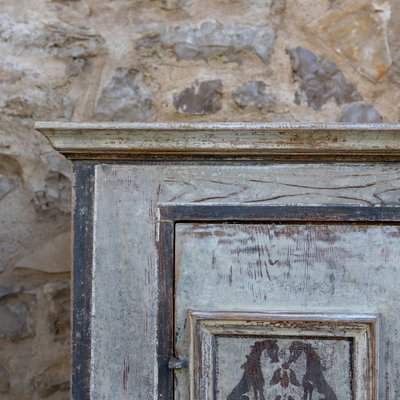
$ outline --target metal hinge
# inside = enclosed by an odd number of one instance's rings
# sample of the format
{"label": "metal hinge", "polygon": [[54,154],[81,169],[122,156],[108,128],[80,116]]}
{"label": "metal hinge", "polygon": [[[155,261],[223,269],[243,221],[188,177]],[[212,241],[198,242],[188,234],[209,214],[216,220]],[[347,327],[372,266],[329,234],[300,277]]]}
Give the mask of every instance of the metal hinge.
{"label": "metal hinge", "polygon": [[169,369],[182,369],[187,367],[188,366],[188,362],[187,358],[175,358],[173,357],[169,360],[168,365]]}

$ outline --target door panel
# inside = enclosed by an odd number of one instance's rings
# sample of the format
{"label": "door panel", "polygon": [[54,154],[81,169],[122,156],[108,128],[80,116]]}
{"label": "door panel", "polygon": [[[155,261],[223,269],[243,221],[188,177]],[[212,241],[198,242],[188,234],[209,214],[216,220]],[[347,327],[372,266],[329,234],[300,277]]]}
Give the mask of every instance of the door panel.
{"label": "door panel", "polygon": [[376,387],[375,374],[376,334],[377,315],[295,313],[271,313],[219,312],[207,313],[190,311],[190,381],[190,397],[197,399],[274,399],[319,398],[319,394],[326,399],[371,399]]}
{"label": "door panel", "polygon": [[[383,355],[390,339],[393,348],[399,348],[400,342],[398,335],[400,324],[392,315],[398,315],[400,308],[398,300],[400,290],[397,280],[400,257],[400,229],[396,226],[369,224],[335,223],[295,223],[291,224],[253,223],[177,223],[175,227],[175,353],[178,357],[191,359],[189,370],[176,371],[175,399],[283,399],[322,398],[327,400],[374,399],[376,366],[380,366],[382,376],[396,374],[400,365],[400,355],[392,354],[378,358],[375,366],[374,353],[380,349],[378,355]],[[377,314],[381,328],[380,340],[375,341],[376,324],[371,328],[369,318],[374,321]],[[368,353],[370,358],[364,363],[364,371],[357,363]],[[313,377],[309,378],[311,366],[307,366],[313,359],[319,361],[312,367]],[[272,314],[278,311],[279,315],[274,323],[269,322]],[[388,382],[381,382],[381,399]],[[221,312],[229,314],[227,318],[218,318]],[[200,319],[196,315],[209,315]]]}
{"label": "door panel", "polygon": [[[319,386],[322,394],[331,398],[350,399],[352,394],[350,347],[352,342],[345,340],[304,340],[300,342],[293,339],[281,338],[277,339],[251,338],[234,339],[222,336],[218,337],[216,345],[218,350],[216,369],[218,370],[218,378],[216,382],[216,398],[233,400],[248,396],[269,399],[275,399],[280,396],[284,398],[302,399],[305,385],[303,381],[307,373],[307,358],[314,357],[319,354],[325,355],[323,362],[329,366],[325,372],[321,362],[315,362],[314,378],[326,381]],[[310,349],[307,355],[304,351],[295,361],[291,354],[295,345]],[[317,388],[314,395],[318,392]]]}

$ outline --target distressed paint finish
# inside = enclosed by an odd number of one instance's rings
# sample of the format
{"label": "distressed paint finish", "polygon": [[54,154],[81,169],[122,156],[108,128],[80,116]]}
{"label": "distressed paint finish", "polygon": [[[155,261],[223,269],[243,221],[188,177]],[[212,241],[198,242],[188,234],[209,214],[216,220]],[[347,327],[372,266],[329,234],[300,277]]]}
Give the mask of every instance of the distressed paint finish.
{"label": "distressed paint finish", "polygon": [[159,168],[149,167],[157,174],[150,178],[140,166],[113,166],[103,165],[96,167],[95,242],[93,314],[92,319],[92,398],[105,400],[120,399],[154,399],[157,395],[156,323],[157,317],[157,261],[156,234],[156,209],[159,178],[162,174]]}
{"label": "distressed paint finish", "polygon": [[95,166],[92,164],[78,163],[74,165],[75,179],[74,191],[75,195],[75,206],[72,220],[74,236],[73,251],[73,294],[72,298],[73,304],[73,320],[72,343],[73,349],[72,382],[72,398],[86,400],[90,399],[91,379],[91,351],[92,347],[91,326],[91,319],[87,316],[92,314],[93,256],[93,250],[94,246],[93,239],[94,185],[94,172]]}
{"label": "distressed paint finish", "polygon": [[[176,311],[177,351],[181,357],[188,357],[188,332],[184,328],[187,323],[187,310],[228,311],[254,311],[265,312],[276,310],[333,312],[372,312],[381,314],[382,334],[379,346],[383,350],[389,340],[394,349],[400,346],[400,341],[397,333],[400,328],[398,321],[390,316],[400,314],[400,308],[395,300],[400,294],[397,278],[400,255],[400,231],[398,226],[339,224],[215,224],[211,223],[195,224],[177,223],[176,228],[176,271]],[[400,366],[400,356],[391,353],[389,364],[380,356],[380,373],[389,375],[393,390],[398,390],[395,375]],[[180,372],[182,385],[178,388],[183,392],[176,398],[188,398],[186,377]],[[366,395],[356,398],[373,399]],[[378,398],[384,398],[382,391]]]}
{"label": "distressed paint finish", "polygon": [[[160,234],[157,228],[157,209],[168,206],[209,204],[223,206],[236,205],[294,205],[321,205],[325,204],[363,206],[371,203],[381,205],[397,205],[396,185],[399,175],[396,165],[387,164],[363,165],[351,165],[337,164],[316,166],[305,164],[273,165],[230,165],[222,166],[205,165],[141,164],[129,165],[99,165],[96,169],[96,183],[95,232],[94,313],[92,317],[93,345],[93,398],[117,399],[134,398],[139,393],[142,399],[152,399],[158,394],[157,347],[157,294],[159,257],[157,247]],[[284,299],[280,293],[274,307],[280,309]],[[305,192],[301,186],[310,186],[311,173],[316,184]],[[196,187],[197,183],[213,199],[207,199]],[[176,372],[178,382],[185,371]],[[377,198],[386,195],[384,204]],[[265,177],[272,177],[269,182],[262,183]],[[194,247],[202,249],[201,240]],[[390,394],[395,388],[395,383],[391,383]],[[370,308],[366,307],[362,311],[368,312]]]}
{"label": "distressed paint finish", "polygon": [[[219,354],[218,363],[216,367],[220,373],[217,382],[217,398],[230,400],[239,399],[243,395],[250,394],[249,398],[270,399],[283,399],[288,400],[301,399],[305,396],[323,396],[328,400],[352,399],[350,341],[342,340],[312,340],[300,338],[300,340],[277,338],[252,340],[247,339],[243,341],[227,338],[218,338],[217,343]],[[231,373],[233,365],[242,365],[243,373],[240,380],[232,382]],[[323,368],[323,364],[329,364],[328,368]],[[241,357],[237,357],[240,353]]]}
{"label": "distressed paint finish", "polygon": [[336,163],[328,165],[324,164],[299,164],[241,165],[220,166],[216,167],[206,165],[201,168],[187,165],[175,167],[172,173],[166,170],[165,181],[161,188],[163,201],[170,203],[221,204],[237,203],[250,205],[263,204],[289,205],[324,204],[358,205],[362,206],[373,205],[399,205],[400,187],[398,182],[400,169],[398,165],[386,164],[367,164],[349,165]]}
{"label": "distressed paint finish", "polygon": [[313,160],[363,160],[388,161],[399,160],[400,155],[399,136],[400,125],[396,124],[298,123],[124,123],[43,123],[36,123],[35,127],[49,138],[55,148],[71,159],[95,159],[99,160],[138,159],[200,159],[204,158],[213,160],[246,159],[252,160],[295,159],[308,161]]}
{"label": "distressed paint finish", "polygon": [[[191,349],[192,379],[191,398],[236,400],[246,396],[252,399],[300,399],[307,394],[311,397],[321,395],[330,400],[345,399],[366,399],[375,398],[375,359],[376,315],[334,314],[315,314],[293,313],[289,314],[236,312],[230,313],[212,313],[190,312],[191,340],[194,344]],[[204,374],[203,371],[211,369],[210,373]],[[355,386],[354,381],[360,384]]]}
{"label": "distressed paint finish", "polygon": [[[243,312],[281,310],[353,313],[378,313],[382,328],[379,343],[379,399],[390,400],[400,395],[400,369],[396,350],[399,346],[397,321],[391,317],[398,314],[396,279],[398,260],[399,159],[399,125],[281,124],[51,124],[38,125],[60,151],[71,159],[95,159],[93,192],[86,196],[83,187],[75,187],[93,206],[85,210],[76,204],[87,224],[75,224],[75,235],[81,231],[88,240],[82,242],[75,236],[76,253],[86,260],[75,272],[87,277],[86,286],[75,280],[76,302],[80,295],[85,300],[74,313],[74,329],[82,329],[74,345],[75,358],[81,347],[86,370],[73,381],[73,399],[169,399],[173,397],[168,357],[187,355],[191,340],[184,322],[188,308],[209,312],[224,309]],[[176,398],[189,399],[188,370],[175,370]],[[280,207],[268,222],[256,213],[263,206]],[[206,207],[210,207],[224,218],[209,220]],[[222,223],[224,219],[234,221],[235,206],[240,224]],[[226,390],[232,392],[242,377],[240,369],[236,381]],[[101,160],[127,160],[122,163],[110,164]],[[280,348],[288,350],[292,342],[282,342]],[[322,221],[329,209],[336,214]],[[174,213],[183,213],[174,223]],[[300,338],[297,342],[318,344]],[[251,348],[243,345],[244,356]],[[175,334],[177,341],[176,349],[172,344]],[[285,222],[279,225],[278,215]]]}

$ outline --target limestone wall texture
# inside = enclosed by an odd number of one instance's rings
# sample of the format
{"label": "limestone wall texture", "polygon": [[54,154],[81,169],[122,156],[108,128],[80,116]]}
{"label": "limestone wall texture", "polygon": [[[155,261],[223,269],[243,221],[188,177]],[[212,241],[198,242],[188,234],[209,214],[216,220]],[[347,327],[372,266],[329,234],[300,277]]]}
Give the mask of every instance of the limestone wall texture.
{"label": "limestone wall texture", "polygon": [[7,400],[41,399],[60,400],[69,398],[70,312],[69,242],[71,171],[69,162],[57,154],[32,127],[35,120],[94,121],[307,121],[398,122],[400,117],[400,0],[131,0],[0,0],[0,7],[0,307],[0,398]]}

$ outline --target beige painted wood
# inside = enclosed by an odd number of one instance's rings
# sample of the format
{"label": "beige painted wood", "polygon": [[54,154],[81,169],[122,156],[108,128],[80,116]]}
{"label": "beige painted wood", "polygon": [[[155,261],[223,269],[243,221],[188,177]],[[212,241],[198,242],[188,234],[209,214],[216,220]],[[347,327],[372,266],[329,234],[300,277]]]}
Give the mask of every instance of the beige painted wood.
{"label": "beige painted wood", "polygon": [[157,176],[162,171],[151,169],[156,173],[151,179],[140,166],[124,166],[118,167],[103,165],[96,168],[95,196],[93,288],[92,337],[92,364],[91,399],[118,400],[139,399],[148,400],[157,398],[155,383],[157,379],[156,356],[157,274],[158,266],[156,246],[156,217],[157,191],[159,184]]}
{"label": "beige painted wood", "polygon": [[246,205],[274,204],[279,205],[319,205],[323,204],[340,205],[399,205],[400,191],[399,179],[400,165],[396,164],[344,164],[340,163],[324,164],[287,164],[278,163],[263,166],[247,164],[216,166],[205,165],[199,166],[187,165],[178,165],[171,169],[165,168],[165,179],[160,188],[160,201],[168,203],[222,204],[231,202]]}
{"label": "beige painted wood", "polygon": [[[331,336],[335,337],[358,336],[357,329],[362,338],[365,327],[357,325],[357,313],[378,313],[382,319],[382,329],[384,333],[379,343],[382,352],[389,340],[394,349],[400,346],[400,340],[397,336],[400,326],[396,319],[391,319],[392,313],[399,314],[400,308],[395,300],[400,294],[400,289],[397,283],[398,266],[400,261],[400,232],[398,227],[343,225],[210,224],[182,224],[176,226],[176,284],[176,349],[180,357],[199,358],[199,349],[191,348],[193,341],[206,341],[201,346],[209,354],[201,357],[210,359],[213,346],[210,334],[237,337],[254,335],[265,339],[291,335],[293,340],[302,340],[306,337]],[[373,336],[370,343],[364,338],[360,342],[356,340],[353,345],[361,360],[354,370],[355,399],[370,400],[380,398],[375,396],[365,369],[365,354],[372,352],[375,345]],[[191,397],[188,391],[190,385],[187,373],[179,372],[177,399],[220,399],[213,394],[211,377],[219,375],[215,366],[214,371],[193,383]],[[381,375],[387,374],[400,366],[400,355],[392,354],[387,366],[381,357]],[[261,314],[274,311],[294,313],[277,317],[273,325]],[[189,330],[191,314],[198,315],[207,322]],[[240,367],[234,355],[224,354],[224,364]],[[324,313],[337,312],[336,324],[329,326],[329,314],[324,317]],[[307,317],[297,315],[305,312],[315,312],[319,314],[308,318],[315,323],[306,324]],[[340,379],[333,377],[332,385],[340,389]],[[370,362],[370,372],[375,373],[374,363]],[[196,376],[196,363],[190,372]],[[262,313],[246,316],[250,311]],[[212,314],[217,312],[224,312],[220,317]],[[210,368],[210,362],[204,361],[206,368]],[[324,360],[323,349],[318,355]],[[343,353],[338,353],[338,359],[343,358]],[[383,261],[382,254],[387,255]]]}
{"label": "beige painted wood", "polygon": [[146,157],[175,155],[184,158],[189,158],[194,155],[230,158],[242,157],[257,158],[266,158],[275,156],[312,157],[334,156],[338,159],[356,157],[366,159],[371,156],[380,157],[383,161],[389,157],[399,159],[400,153],[400,124],[394,124],[284,123],[87,123],[37,122],[35,128],[46,135],[57,150],[71,158],[86,159],[118,159],[131,155],[137,155]]}
{"label": "beige painted wood", "polygon": [[[399,205],[399,170],[397,164],[287,164],[283,163],[258,165],[236,163],[232,165],[212,165],[205,163],[159,163],[151,164],[133,163],[126,165],[113,165],[101,164],[96,167],[95,216],[95,248],[92,329],[92,398],[105,400],[134,399],[148,400],[157,398],[156,384],[157,380],[156,355],[157,278],[159,263],[157,252],[159,207],[167,205],[209,204],[220,205],[325,205]],[[296,297],[296,283],[308,276],[301,286],[308,285],[310,292],[316,284],[319,291],[330,298],[334,286],[336,297],[341,299],[340,310],[369,313],[379,311],[374,305],[385,307],[382,322],[384,328],[380,344],[381,384],[380,398],[394,398],[400,380],[398,364],[394,358],[399,344],[387,331],[393,332],[398,304],[393,296],[397,289],[398,259],[397,227],[375,227],[365,232],[352,231],[351,225],[340,236],[352,235],[350,243],[340,243],[350,254],[355,248],[356,252],[353,258],[345,253],[333,269],[335,280],[322,274],[313,285],[311,277],[300,272],[307,257],[317,259],[316,255],[308,254],[304,246],[297,250],[293,244],[289,254],[295,262],[292,274],[293,280],[286,283],[287,290],[277,293],[269,307],[281,310],[296,301],[298,311],[317,308],[321,311],[337,308],[326,301],[321,305],[316,294],[308,301],[306,296]],[[192,238],[193,252],[184,257],[187,264],[192,256],[193,264],[212,271],[207,279],[213,277],[212,263],[209,258],[214,246]],[[369,263],[367,270],[359,259],[366,246],[377,263]],[[257,296],[257,302],[263,302],[263,290],[260,282],[255,281],[249,290]],[[179,241],[185,231],[178,227],[178,243],[191,243],[186,240]],[[218,279],[228,285],[229,276],[224,273]],[[353,293],[363,303],[353,301]],[[363,286],[357,285],[360,280],[367,283]],[[386,353],[391,361],[385,361]],[[280,258],[284,257],[282,248]]]}

